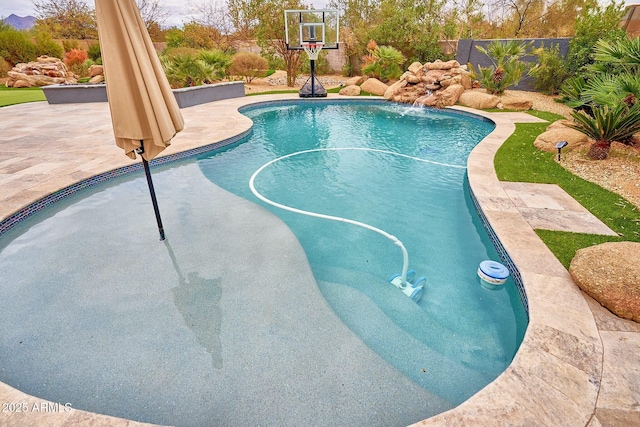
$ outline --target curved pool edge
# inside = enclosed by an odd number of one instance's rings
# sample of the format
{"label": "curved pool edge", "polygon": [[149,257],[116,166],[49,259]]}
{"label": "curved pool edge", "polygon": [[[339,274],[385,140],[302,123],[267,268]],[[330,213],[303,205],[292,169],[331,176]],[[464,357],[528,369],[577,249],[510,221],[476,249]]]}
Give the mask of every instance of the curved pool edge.
{"label": "curved pool edge", "polygon": [[[592,417],[600,385],[603,347],[593,316],[586,302],[566,271],[517,211],[503,189],[493,169],[493,158],[498,148],[515,129],[515,121],[539,121],[524,113],[486,113],[470,109],[454,107],[491,119],[497,127],[473,150],[468,161],[469,185],[483,214],[519,271],[527,294],[530,322],[523,341],[511,365],[493,382],[465,402],[451,410],[413,425],[586,425]],[[184,131],[176,136],[171,147],[164,152],[162,157],[194,149],[250,131],[251,121],[237,111],[240,107],[263,102],[298,99],[296,94],[255,96],[221,101],[188,108],[182,111],[187,123]],[[95,147],[84,148],[79,137],[75,153],[81,161],[94,162],[90,167],[80,168],[81,173],[52,174],[51,178],[17,197],[0,193],[0,201],[10,199],[8,214],[5,207],[0,213],[3,222],[15,211],[72,184],[118,168],[134,164],[114,144],[111,129],[101,131],[100,136],[92,135],[92,141],[100,145],[100,162],[86,152],[95,151]],[[148,424],[77,410],[66,412],[55,404],[26,394],[8,385],[0,383],[0,402],[27,402],[28,408],[44,404],[45,411],[24,413],[0,413],[0,424],[15,425],[115,425],[148,426]],[[42,110],[49,114],[61,114],[60,120],[79,108],[74,103],[62,106],[21,106],[0,108],[0,117],[18,111]],[[110,125],[108,111],[104,105],[83,106],[83,110]],[[213,130],[211,141],[202,141],[202,133]],[[47,164],[48,158],[39,159],[40,164]],[[337,95],[330,94],[329,99],[337,99]],[[339,99],[364,99],[340,97]]]}
{"label": "curved pool edge", "polygon": [[462,404],[451,410],[414,424],[413,426],[457,425],[510,426],[554,426],[561,425],[586,426],[594,414],[602,377],[603,345],[594,317],[585,299],[567,271],[540,239],[518,211],[498,180],[493,164],[495,154],[502,144],[515,130],[515,123],[543,121],[525,113],[487,113],[463,107],[452,107],[490,118],[496,125],[495,130],[479,143],[470,154],[468,161],[468,178],[471,191],[486,220],[521,276],[527,299],[529,323],[524,339],[510,366],[495,380]]}

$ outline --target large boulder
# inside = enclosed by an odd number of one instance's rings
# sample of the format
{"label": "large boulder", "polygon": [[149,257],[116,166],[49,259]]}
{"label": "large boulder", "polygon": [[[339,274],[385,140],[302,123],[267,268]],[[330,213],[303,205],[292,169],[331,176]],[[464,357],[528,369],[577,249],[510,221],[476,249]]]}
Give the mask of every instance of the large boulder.
{"label": "large boulder", "polygon": [[640,262],[640,243],[632,242],[610,242],[581,249],[577,251],[570,265],[569,271],[574,281],[580,288],[605,307],[620,317],[640,322]]}
{"label": "large boulder", "polygon": [[339,92],[339,95],[348,96],[359,96],[361,92],[361,90],[360,86],[354,85],[344,86]]}
{"label": "large boulder", "polygon": [[402,79],[398,81],[389,86],[383,95],[384,98],[388,100],[390,99],[397,94],[400,90],[406,86],[408,82]]}
{"label": "large boulder", "polygon": [[471,89],[471,80],[469,76],[465,74],[456,74],[451,76],[447,75],[443,76],[439,83],[443,87],[447,87],[454,84],[458,84],[463,86],[465,90],[467,89]]}
{"label": "large boulder", "polygon": [[356,77],[352,77],[346,80],[344,83],[345,86],[357,85],[361,85],[367,78],[366,76],[354,76]]}
{"label": "large boulder", "polygon": [[28,82],[24,80],[16,80],[13,84],[12,88],[28,88],[33,86]]}
{"label": "large boulder", "polygon": [[414,62],[408,67],[408,71],[414,74],[415,74],[419,73],[423,66],[422,65],[420,62]]}
{"label": "large boulder", "polygon": [[503,109],[521,111],[527,111],[531,109],[534,103],[531,100],[523,98],[510,98],[501,100],[501,102],[497,107]]}
{"label": "large boulder", "polygon": [[369,78],[361,84],[361,90],[376,95],[383,96],[389,86],[379,80],[375,78]]}
{"label": "large boulder", "polygon": [[452,84],[443,90],[439,92],[439,99],[437,105],[439,108],[443,108],[447,106],[451,106],[455,105],[458,100],[460,96],[465,90],[463,86],[459,84]]}
{"label": "large boulder", "polygon": [[89,66],[89,76],[91,77],[95,77],[99,75],[104,75],[104,69],[102,65],[94,65],[96,64]]}
{"label": "large boulder", "polygon": [[418,98],[414,101],[414,105],[419,104],[428,107],[437,107],[439,102],[439,97],[435,94],[431,93],[433,94],[430,94],[424,95]]}
{"label": "large boulder", "polygon": [[552,123],[546,131],[537,136],[536,140],[534,142],[534,146],[541,150],[549,152],[555,152],[556,150],[555,145],[560,141],[567,141],[568,143],[567,149],[572,150],[583,147],[590,144],[589,138],[584,134],[574,129],[565,126],[565,123],[569,123],[569,121],[563,120]]}
{"label": "large boulder", "polygon": [[488,94],[482,91],[468,90],[459,96],[458,103],[461,105],[476,109],[487,109],[496,108],[500,101],[498,97],[494,95]]}

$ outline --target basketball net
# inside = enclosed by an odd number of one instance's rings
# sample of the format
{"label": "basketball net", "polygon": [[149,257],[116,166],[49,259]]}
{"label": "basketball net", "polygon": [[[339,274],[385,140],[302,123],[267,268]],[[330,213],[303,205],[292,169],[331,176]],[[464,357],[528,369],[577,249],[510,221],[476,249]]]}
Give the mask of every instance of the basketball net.
{"label": "basketball net", "polygon": [[307,54],[310,60],[317,60],[322,49],[323,45],[322,43],[303,43],[302,46]]}

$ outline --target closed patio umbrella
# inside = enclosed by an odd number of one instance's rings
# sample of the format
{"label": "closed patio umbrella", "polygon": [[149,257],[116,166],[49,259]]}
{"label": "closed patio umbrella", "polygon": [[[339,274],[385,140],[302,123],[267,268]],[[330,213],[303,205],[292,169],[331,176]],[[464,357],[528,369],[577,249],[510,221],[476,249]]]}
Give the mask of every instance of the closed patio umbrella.
{"label": "closed patio umbrella", "polygon": [[184,122],[178,106],[137,6],[134,0],[95,0],[99,37],[109,105],[116,144],[124,150],[126,155],[134,159],[137,153],[141,155],[150,191],[161,239],[164,240],[164,233],[148,163],[168,146],[175,135],[184,128]]}

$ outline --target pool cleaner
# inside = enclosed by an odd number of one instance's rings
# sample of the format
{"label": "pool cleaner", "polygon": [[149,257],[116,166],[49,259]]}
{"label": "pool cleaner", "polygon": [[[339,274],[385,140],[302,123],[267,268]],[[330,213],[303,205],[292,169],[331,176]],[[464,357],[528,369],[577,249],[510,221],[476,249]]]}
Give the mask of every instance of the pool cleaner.
{"label": "pool cleaner", "polygon": [[417,279],[415,279],[416,274],[414,270],[409,270],[404,281],[401,274],[396,274],[390,277],[388,281],[399,289],[413,301],[417,303],[422,297],[424,285],[426,284],[426,277],[421,276]]}

